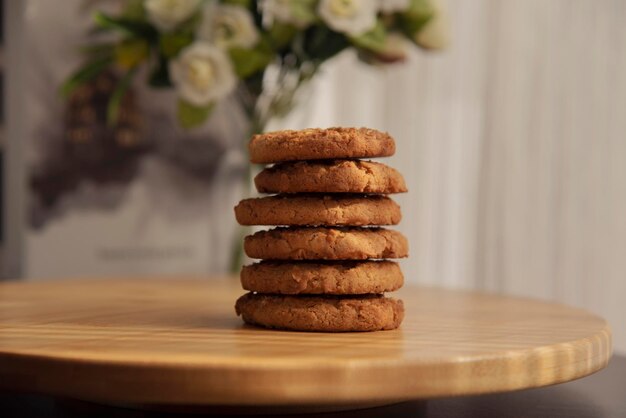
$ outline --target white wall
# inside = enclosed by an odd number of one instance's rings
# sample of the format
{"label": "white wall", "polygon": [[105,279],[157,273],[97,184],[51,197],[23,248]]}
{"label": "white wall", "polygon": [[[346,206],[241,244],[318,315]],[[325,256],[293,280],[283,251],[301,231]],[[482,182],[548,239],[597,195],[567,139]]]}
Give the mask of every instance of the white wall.
{"label": "white wall", "polygon": [[587,308],[608,318],[613,328],[616,348],[626,353],[626,3],[622,0],[450,0],[455,45],[442,54],[414,53],[407,65],[381,70],[356,65],[353,55],[343,55],[330,65],[315,86],[311,100],[283,126],[365,125],[387,130],[398,139],[398,154],[388,162],[402,170],[412,192],[399,198],[406,216],[399,228],[410,237],[413,255],[403,265],[409,282],[476,288],[553,299]]}

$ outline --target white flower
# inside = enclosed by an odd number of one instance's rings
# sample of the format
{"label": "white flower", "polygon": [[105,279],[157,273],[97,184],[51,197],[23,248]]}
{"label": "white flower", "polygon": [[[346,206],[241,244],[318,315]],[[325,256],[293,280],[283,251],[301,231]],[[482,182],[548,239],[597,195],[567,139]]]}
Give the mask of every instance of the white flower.
{"label": "white flower", "polygon": [[355,36],[365,33],[374,27],[376,23],[378,8],[378,0],[321,0],[318,7],[318,12],[326,24],[333,30]]}
{"label": "white flower", "polygon": [[200,0],[144,0],[144,6],[148,14],[148,20],[157,27],[160,31],[168,31],[173,29],[179,24],[192,16],[200,4]]}
{"label": "white flower", "polygon": [[219,47],[226,49],[234,47],[247,48],[253,47],[259,40],[259,33],[254,23],[251,13],[246,9],[242,7],[233,5],[220,5],[210,2],[204,7],[202,21],[198,29],[197,34],[198,38],[204,40],[214,43]]}
{"label": "white flower", "polygon": [[411,0],[379,0],[379,9],[381,12],[389,14],[397,12],[401,12],[407,10],[411,4]]}
{"label": "white flower", "polygon": [[311,2],[310,0],[260,0],[259,7],[264,19],[264,24],[271,26],[275,21],[287,24],[290,24],[298,28],[303,29],[311,23],[311,20],[303,16],[296,13],[296,7],[301,7],[306,9]]}
{"label": "white flower", "polygon": [[228,57],[224,51],[215,46],[199,40],[183,50],[169,65],[171,79],[183,99],[189,103],[198,106],[203,106],[216,101],[228,95],[236,86],[237,80]]}
{"label": "white flower", "polygon": [[450,24],[448,15],[445,4],[440,0],[430,0],[434,10],[434,16],[429,19],[423,28],[414,35],[415,42],[424,48],[431,49],[441,49],[447,47],[450,42]]}

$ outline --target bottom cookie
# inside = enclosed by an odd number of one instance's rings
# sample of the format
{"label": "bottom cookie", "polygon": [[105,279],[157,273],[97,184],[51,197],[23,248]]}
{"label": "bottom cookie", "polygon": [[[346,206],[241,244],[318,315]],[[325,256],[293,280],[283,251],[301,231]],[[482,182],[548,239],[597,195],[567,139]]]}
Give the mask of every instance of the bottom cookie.
{"label": "bottom cookie", "polygon": [[241,316],[246,323],[271,328],[299,331],[338,332],[350,332],[388,330],[398,328],[404,317],[404,309],[402,301],[378,295],[364,295],[352,297],[288,296],[247,293],[238,299],[235,306],[236,313]]}

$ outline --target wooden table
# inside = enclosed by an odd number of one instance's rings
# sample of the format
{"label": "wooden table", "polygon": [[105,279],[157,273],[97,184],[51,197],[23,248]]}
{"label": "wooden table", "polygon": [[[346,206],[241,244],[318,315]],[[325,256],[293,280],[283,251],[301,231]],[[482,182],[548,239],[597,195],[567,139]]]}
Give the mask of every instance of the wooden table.
{"label": "wooden table", "polygon": [[[324,413],[300,415],[304,418],[422,418],[551,418],[626,418],[626,398],[623,393],[626,386],[626,356],[614,356],[606,369],[579,380],[545,388],[531,389],[507,393],[439,399],[428,401],[426,405],[411,402],[385,407],[341,413]],[[43,417],[72,418],[84,416],[91,418],[145,418],[149,417],[164,418],[169,414],[159,413],[152,413],[63,401],[49,397],[10,393],[0,394],[0,416],[4,418]],[[282,415],[282,418],[294,417],[299,415]],[[254,418],[260,418],[264,415],[258,415]]]}
{"label": "wooden table", "polygon": [[[407,288],[399,293],[407,307],[407,317],[400,330],[372,333],[320,334],[273,331],[244,326],[234,315],[232,304],[241,291],[233,280],[147,280],[62,281],[53,283],[0,284],[0,385],[6,390],[29,391],[61,398],[81,399],[102,404],[159,409],[220,407],[232,412],[239,408],[283,408],[280,412],[364,408],[412,400],[500,392],[551,385],[585,376],[606,366],[611,353],[610,331],[604,320],[583,310],[533,300],[427,288]],[[409,403],[397,406],[417,413],[424,404]],[[440,401],[429,401],[429,409],[435,413]]]}

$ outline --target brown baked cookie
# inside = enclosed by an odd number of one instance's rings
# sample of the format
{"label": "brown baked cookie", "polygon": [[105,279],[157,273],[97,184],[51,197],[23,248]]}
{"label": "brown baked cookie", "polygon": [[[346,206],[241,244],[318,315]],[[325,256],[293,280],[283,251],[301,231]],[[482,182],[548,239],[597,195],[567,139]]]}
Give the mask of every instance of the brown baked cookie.
{"label": "brown baked cookie", "polygon": [[321,161],[305,161],[281,163],[265,169],[256,176],[254,180],[258,191],[262,193],[294,193],[313,192],[336,193],[362,193],[385,194],[406,192],[407,190],[403,177],[398,171],[384,164],[369,161],[351,160],[325,160]]}
{"label": "brown baked cookie", "polygon": [[343,225],[352,226],[375,225],[396,225],[401,219],[400,207],[394,201],[387,197],[374,195],[366,196],[344,195],[278,195],[268,197],[247,199],[243,200],[234,208],[237,221],[242,225],[283,225],[316,226],[320,225],[335,226]]}
{"label": "brown baked cookie", "polygon": [[362,294],[378,294],[399,289],[403,284],[403,275],[398,264],[390,261],[322,262],[285,262],[264,261],[243,267],[240,277],[243,288],[250,291],[262,293],[281,294],[330,294],[339,295]]}
{"label": "brown baked cookie", "polygon": [[316,296],[294,296],[268,295],[248,293],[238,299],[235,306],[236,313],[241,316],[246,323],[265,327],[299,331],[337,332],[386,330],[398,328],[405,314],[402,301],[378,295],[363,295],[358,297]]}
{"label": "brown baked cookie", "polygon": [[244,248],[247,255],[252,258],[280,260],[355,260],[391,258],[402,258],[408,256],[408,241],[400,232],[381,228],[330,228],[318,227],[286,228],[282,227],[258,232],[244,238]]}
{"label": "brown baked cookie", "polygon": [[250,161],[254,163],[272,163],[286,161],[347,158],[370,158],[390,156],[395,153],[395,142],[389,134],[372,129],[364,128],[349,128],[336,127],[325,129],[286,130],[267,133],[253,136],[249,144]]}

